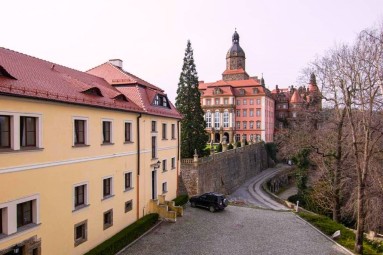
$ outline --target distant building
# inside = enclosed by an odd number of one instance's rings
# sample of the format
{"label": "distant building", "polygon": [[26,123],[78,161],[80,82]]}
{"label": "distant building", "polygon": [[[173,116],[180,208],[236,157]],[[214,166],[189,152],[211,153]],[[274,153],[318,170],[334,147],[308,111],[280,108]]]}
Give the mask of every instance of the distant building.
{"label": "distant building", "polygon": [[261,141],[272,142],[274,130],[274,100],[270,91],[265,87],[265,83],[263,77],[259,80],[257,76],[251,78],[246,71],[246,58],[244,50],[240,47],[239,40],[239,34],[235,31],[232,38],[232,45],[226,55],[226,69],[222,75],[222,79],[212,83],[199,82],[199,89],[201,93],[201,101],[202,107],[205,113],[206,129],[210,136],[210,140],[216,143],[221,143],[225,135],[226,141],[231,143],[245,139],[248,141]]}
{"label": "distant building", "polygon": [[275,132],[282,131],[282,130],[288,128],[292,121],[297,120],[300,114],[303,112],[307,113],[320,111],[322,108],[321,98],[321,94],[316,82],[316,78],[314,74],[311,74],[310,80],[309,84],[307,88],[303,86],[296,88],[295,89],[293,85],[288,88],[279,88],[277,84],[276,89],[272,90],[272,95],[275,101]]}

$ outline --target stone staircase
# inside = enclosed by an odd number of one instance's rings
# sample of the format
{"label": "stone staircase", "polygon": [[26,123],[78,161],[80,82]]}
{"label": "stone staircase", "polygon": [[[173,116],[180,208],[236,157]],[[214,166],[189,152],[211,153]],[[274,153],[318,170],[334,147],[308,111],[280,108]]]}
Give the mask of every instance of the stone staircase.
{"label": "stone staircase", "polygon": [[151,199],[149,203],[149,213],[158,213],[160,218],[164,220],[172,222],[176,222],[177,217],[182,217],[183,215],[183,207],[181,206],[175,206],[174,201],[166,201],[165,196],[166,195],[158,195],[157,199]]}

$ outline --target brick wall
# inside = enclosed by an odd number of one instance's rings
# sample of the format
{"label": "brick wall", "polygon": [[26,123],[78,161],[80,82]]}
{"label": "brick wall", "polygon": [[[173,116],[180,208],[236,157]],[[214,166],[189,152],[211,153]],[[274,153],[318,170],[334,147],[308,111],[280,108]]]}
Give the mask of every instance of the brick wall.
{"label": "brick wall", "polygon": [[220,153],[215,154],[205,158],[199,158],[197,162],[192,163],[186,160],[182,160],[181,165],[180,187],[179,192],[181,194],[187,192],[190,196],[212,191],[227,194],[231,193],[247,180],[270,166],[272,163],[267,154],[265,147],[263,143],[258,143]]}

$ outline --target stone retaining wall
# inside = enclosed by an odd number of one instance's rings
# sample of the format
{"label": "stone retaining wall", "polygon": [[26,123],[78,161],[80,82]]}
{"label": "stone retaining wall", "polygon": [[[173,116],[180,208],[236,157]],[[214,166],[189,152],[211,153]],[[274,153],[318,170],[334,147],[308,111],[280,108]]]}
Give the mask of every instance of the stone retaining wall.
{"label": "stone retaining wall", "polygon": [[273,164],[272,160],[269,159],[265,148],[264,143],[257,143],[219,153],[216,153],[208,157],[198,159],[197,163],[192,160],[188,159],[181,161],[181,169],[179,190],[179,194],[186,193],[190,196],[212,191],[227,194],[231,193],[247,180]]}

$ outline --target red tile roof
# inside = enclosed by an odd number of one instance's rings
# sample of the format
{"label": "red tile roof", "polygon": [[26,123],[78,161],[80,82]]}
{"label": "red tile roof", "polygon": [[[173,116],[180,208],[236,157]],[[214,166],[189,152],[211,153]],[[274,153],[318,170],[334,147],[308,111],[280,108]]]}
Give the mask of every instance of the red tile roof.
{"label": "red tile roof", "polygon": [[177,111],[173,104],[168,100],[170,108],[159,106],[153,105],[154,98],[157,94],[161,95],[166,96],[163,90],[155,86],[120,68],[115,66],[111,63],[107,62],[91,69],[86,72],[103,78],[120,91],[129,98],[136,104],[142,108],[146,113],[156,115],[167,117],[176,118],[182,118],[181,114]]}
{"label": "red tile roof", "polygon": [[[128,101],[113,99],[122,93],[111,86],[102,78],[43,60],[0,47],[0,66],[3,71],[0,76],[0,93],[3,94],[41,99],[92,106],[130,111],[139,112],[144,112],[140,107],[128,98]],[[93,88],[98,91],[102,96],[85,92]],[[7,76],[4,70],[9,74]],[[9,75],[15,78],[13,80]]]}
{"label": "red tile roof", "polygon": [[[216,96],[213,91],[217,88],[219,88],[223,91],[220,95],[226,96],[231,95],[238,96],[244,96],[255,95],[253,89],[257,87],[258,91],[257,94],[263,95],[265,94],[269,96],[270,92],[264,87],[260,85],[259,81],[251,78],[244,80],[236,80],[228,81],[220,80],[215,82],[209,83],[199,83],[199,90],[203,93],[203,97]],[[241,89],[245,90],[245,94],[243,95],[240,92]]]}
{"label": "red tile roof", "polygon": [[246,73],[247,74],[245,70],[242,68],[238,68],[240,69],[235,69],[231,70],[227,69],[223,72],[224,76],[226,74],[242,74]]}

